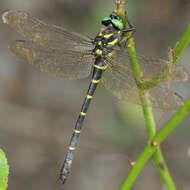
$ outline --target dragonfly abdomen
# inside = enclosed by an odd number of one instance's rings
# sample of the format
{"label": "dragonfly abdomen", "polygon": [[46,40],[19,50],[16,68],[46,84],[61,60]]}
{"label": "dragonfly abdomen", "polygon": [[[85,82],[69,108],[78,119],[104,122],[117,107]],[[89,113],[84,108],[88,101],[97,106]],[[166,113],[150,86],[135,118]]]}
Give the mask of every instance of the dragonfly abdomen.
{"label": "dragonfly abdomen", "polygon": [[87,113],[88,108],[92,99],[97,86],[100,81],[103,71],[107,68],[105,64],[104,65],[104,60],[101,56],[97,57],[94,64],[94,68],[91,82],[90,83],[88,91],[83,103],[81,110],[76,123],[69,146],[65,161],[61,169],[60,176],[60,178],[64,184],[66,180],[66,179],[70,172],[71,164],[72,166],[73,154],[74,150],[75,150],[78,143],[79,136],[81,131],[83,122]]}

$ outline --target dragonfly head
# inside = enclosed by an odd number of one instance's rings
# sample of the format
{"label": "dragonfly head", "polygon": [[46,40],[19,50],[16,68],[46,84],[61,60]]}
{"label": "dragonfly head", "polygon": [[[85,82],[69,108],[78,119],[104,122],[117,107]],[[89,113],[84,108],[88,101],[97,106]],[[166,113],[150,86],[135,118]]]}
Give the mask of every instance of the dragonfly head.
{"label": "dragonfly head", "polygon": [[102,20],[102,24],[105,26],[107,26],[111,24],[114,28],[118,30],[122,30],[124,27],[123,23],[121,19],[118,15],[112,14],[108,17],[104,17]]}

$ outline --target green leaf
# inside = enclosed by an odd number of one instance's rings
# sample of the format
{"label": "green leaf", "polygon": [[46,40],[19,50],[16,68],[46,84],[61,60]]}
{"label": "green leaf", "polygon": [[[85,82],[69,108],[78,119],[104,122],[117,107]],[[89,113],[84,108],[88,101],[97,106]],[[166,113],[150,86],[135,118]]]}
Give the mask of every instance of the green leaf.
{"label": "green leaf", "polygon": [[5,190],[8,186],[8,179],[9,169],[9,165],[8,165],[6,156],[3,150],[1,148],[0,151],[0,190]]}

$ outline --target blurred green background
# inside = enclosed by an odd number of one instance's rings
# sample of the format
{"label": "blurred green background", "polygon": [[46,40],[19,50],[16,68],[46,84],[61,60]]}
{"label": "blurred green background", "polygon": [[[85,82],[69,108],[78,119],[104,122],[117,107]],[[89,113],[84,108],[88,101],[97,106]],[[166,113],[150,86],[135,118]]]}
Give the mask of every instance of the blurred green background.
{"label": "blurred green background", "polygon": [[[61,189],[58,180],[58,174],[66,153],[72,130],[74,126],[84,97],[88,88],[89,78],[77,81],[61,79],[39,71],[18,58],[9,51],[8,46],[14,39],[22,39],[22,37],[9,27],[1,22],[0,27],[0,147],[4,149],[7,154],[10,165],[9,189],[20,190],[25,189],[29,190],[44,189]],[[93,100],[86,118],[78,149],[75,154],[71,175],[65,185],[65,189],[91,190],[104,189],[114,190],[119,188],[129,171],[128,159],[135,160],[143,149],[147,140],[144,121],[142,115],[141,107],[125,102],[120,102],[100,85]],[[143,55],[167,58],[168,47],[173,46],[183,33],[187,24],[190,20],[190,2],[186,0],[147,0],[141,1],[129,0],[126,5],[129,18],[136,25],[137,31],[135,35],[136,49]],[[93,38],[97,33],[101,25],[100,20],[111,13],[115,7],[113,0],[0,0],[0,11],[10,9],[23,10],[49,23],[56,24],[87,35]],[[166,139],[162,146],[169,168],[178,188],[182,190],[190,190],[190,120],[188,116],[185,121]],[[150,161],[143,170],[132,189],[147,190],[156,190],[165,189],[161,182],[156,170]],[[185,98],[190,94],[190,88],[188,81],[172,87]],[[180,60],[187,68],[190,63],[190,48],[187,48]],[[160,125],[161,127],[174,113],[166,112]],[[155,117],[158,121],[160,111],[154,109]]]}

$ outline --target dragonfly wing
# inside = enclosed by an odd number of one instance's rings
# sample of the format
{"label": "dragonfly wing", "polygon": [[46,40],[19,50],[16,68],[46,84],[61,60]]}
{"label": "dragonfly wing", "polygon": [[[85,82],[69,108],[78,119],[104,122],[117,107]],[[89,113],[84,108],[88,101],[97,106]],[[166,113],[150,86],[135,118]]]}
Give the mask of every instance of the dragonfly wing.
{"label": "dragonfly wing", "polygon": [[[147,78],[148,80],[154,77],[165,69],[171,67],[171,65],[168,61],[161,59],[153,58],[149,58],[142,55],[137,55],[137,58],[140,65],[141,69],[143,73],[143,77],[146,79]],[[173,64],[171,69],[170,78],[171,81],[183,81],[187,80],[188,76],[186,69],[181,65],[177,64]],[[168,78],[166,77],[163,81],[167,82]]]}
{"label": "dragonfly wing", "polygon": [[[141,97],[140,99],[138,90],[136,86],[132,88],[127,96],[128,96],[128,101],[141,105],[148,106],[161,109],[164,110],[176,110],[181,106],[183,105],[183,99],[175,93],[172,91],[162,87],[159,85],[158,85],[153,88],[152,88],[145,92],[146,93],[148,93],[149,101],[148,103],[144,104],[142,102],[143,97]],[[166,97],[166,93],[167,95],[167,100]]]}
{"label": "dragonfly wing", "polygon": [[[143,104],[140,97],[139,96],[139,92],[134,80],[132,80],[130,75],[126,74],[126,79],[122,78],[124,77],[119,77],[116,73],[118,72],[113,72],[109,67],[105,72],[102,78],[102,81],[104,85],[108,90],[112,92],[114,96],[118,97],[119,99],[128,101],[132,102],[136,104],[143,105]],[[179,108],[183,103],[182,99],[173,92],[172,91],[168,91],[168,95],[167,102],[165,102],[165,96],[168,90],[158,85],[153,88],[148,90],[147,93],[149,94],[149,98],[150,100],[148,104],[145,104],[148,106],[165,110],[175,110]]]}
{"label": "dragonfly wing", "polygon": [[102,79],[103,80],[101,80],[105,87],[113,93],[113,95],[117,96],[118,98],[122,100],[126,100],[128,99],[127,97],[131,89],[132,88],[136,85],[133,76],[132,77],[131,73],[126,73],[126,77],[123,75],[122,77],[121,74],[118,70],[114,70],[118,68],[113,68],[108,67],[104,73]]}
{"label": "dragonfly wing", "polygon": [[63,50],[63,49],[60,51],[48,48],[46,49],[29,41],[19,40],[21,41],[15,41],[15,42],[11,44],[10,48],[13,53],[22,58],[27,62],[33,65],[42,71],[54,74],[58,77],[68,78],[73,79],[83,78],[88,76],[90,74],[94,57],[87,51],[82,53],[77,51],[73,51]]}
{"label": "dragonfly wing", "polygon": [[69,49],[73,49],[73,48],[78,51],[88,50],[92,50],[93,46],[90,39],[82,35],[75,33],[69,31],[61,27],[53,25],[47,24],[35,18],[24,12],[19,11],[15,11],[9,10],[11,11],[7,11],[2,14],[2,19],[4,23],[9,24],[12,28],[16,29],[17,32],[21,34],[27,39],[40,45],[48,48],[57,49],[63,49],[67,48]]}
{"label": "dragonfly wing", "polygon": [[[150,58],[147,57],[139,54],[137,54],[137,59],[141,69],[142,73],[142,80],[147,81],[151,81],[153,77],[154,77],[165,69],[169,67],[169,62],[165,60],[162,59]],[[180,65],[174,64],[172,68],[172,71],[170,75],[170,80],[173,81],[183,81],[187,80],[188,76],[186,69],[182,66]],[[117,64],[122,65],[119,67],[126,67],[126,66],[130,68],[130,61],[128,53],[126,51],[119,49],[120,50],[116,50],[115,53],[114,59],[116,60],[117,58]],[[163,80],[159,82],[167,82],[168,78],[167,77]]]}
{"label": "dragonfly wing", "polygon": [[[113,57],[109,58],[107,58],[108,67],[104,74],[102,78],[102,81],[105,87],[121,100],[126,100],[132,102],[136,104],[143,105],[143,104],[140,97],[139,96],[139,91],[136,85],[132,70],[130,68],[129,61],[129,57],[125,55],[125,63],[120,61],[124,60],[120,51],[118,51]],[[170,91],[168,91],[168,101],[164,103],[166,93],[167,93],[165,88],[164,88],[159,85],[158,85],[153,88],[147,91],[149,93],[150,101],[148,105],[147,106],[163,109],[172,110],[176,110],[179,106],[183,104],[183,102],[180,97],[176,96],[174,92]]]}
{"label": "dragonfly wing", "polygon": [[113,94],[114,95],[118,97],[119,99],[126,100],[130,90],[136,85],[133,75],[133,74],[127,62],[125,66],[120,64],[119,65],[117,61],[115,58],[115,54],[112,56],[114,57],[108,58],[104,61],[106,61],[108,65],[108,67],[104,73],[102,78],[102,82],[106,88],[112,92]]}

